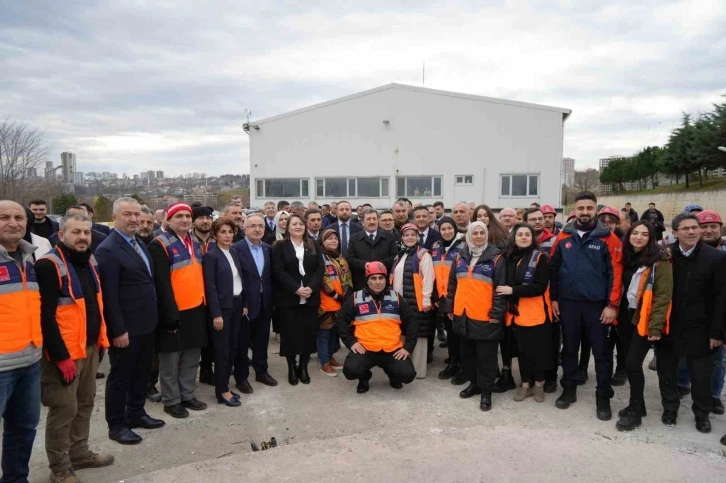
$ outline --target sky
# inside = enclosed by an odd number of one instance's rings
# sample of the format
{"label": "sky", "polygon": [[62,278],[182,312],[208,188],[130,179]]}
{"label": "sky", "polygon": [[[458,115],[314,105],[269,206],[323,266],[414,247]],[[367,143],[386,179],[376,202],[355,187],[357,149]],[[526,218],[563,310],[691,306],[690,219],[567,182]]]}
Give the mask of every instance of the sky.
{"label": "sky", "polygon": [[648,145],[663,145],[683,113],[707,112],[726,92],[726,3],[722,0],[671,1],[667,0],[458,1],[368,0],[363,2],[191,0],[73,1],[0,0],[0,118],[25,121],[45,132],[51,159],[57,166],[62,151],[76,152],[78,172],[107,171],[132,174],[152,169],[175,175],[196,171],[214,175],[249,172],[249,143],[242,128],[244,108],[250,108],[252,121],[394,82],[421,86],[423,61],[426,65],[426,87],[568,108],[574,111],[565,126],[564,156],[576,158],[576,168],[597,167],[598,158],[630,154]]}

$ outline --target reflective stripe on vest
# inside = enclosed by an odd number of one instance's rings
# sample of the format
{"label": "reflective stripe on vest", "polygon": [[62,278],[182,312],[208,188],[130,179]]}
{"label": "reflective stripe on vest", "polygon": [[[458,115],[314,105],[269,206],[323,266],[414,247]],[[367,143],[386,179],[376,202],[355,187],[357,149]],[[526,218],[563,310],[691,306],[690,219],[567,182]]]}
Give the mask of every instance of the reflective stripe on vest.
{"label": "reflective stripe on vest", "polygon": [[460,248],[460,244],[453,248],[447,251],[444,251],[443,247],[439,246],[437,241],[437,245],[432,249],[431,254],[432,258],[438,297],[443,297],[447,295],[450,272]]}
{"label": "reflective stripe on vest", "polygon": [[[87,334],[87,326],[86,305],[82,286],[73,266],[67,262],[64,254],[56,247],[41,258],[51,260],[56,268],[60,284],[60,293],[55,317],[62,338],[72,360],[85,359],[86,355],[86,347],[90,343],[86,340]],[[109,347],[103,311],[102,291],[95,258],[92,254],[89,260],[89,267],[95,289],[100,319],[99,337],[96,343],[101,347]]]}
{"label": "reflective stripe on vest", "polygon": [[354,296],[355,316],[353,323],[354,327],[354,334],[358,342],[362,344],[365,349],[375,352],[381,351],[392,352],[402,347],[400,324],[401,324],[398,297],[391,288],[384,296],[379,307],[371,296],[366,294],[363,290],[356,292]]}
{"label": "reflective stripe on vest", "polygon": [[167,254],[171,275],[171,284],[177,308],[181,311],[196,308],[204,303],[204,285],[201,250],[198,243],[192,239],[193,248],[191,256],[184,242],[170,233],[161,233],[155,240],[159,241]]}
{"label": "reflective stripe on vest", "polygon": [[[549,299],[549,286],[543,295],[531,297],[520,297],[517,308],[519,315],[515,315],[508,311],[507,314],[507,325],[511,325],[513,321],[517,326],[530,327],[543,324],[549,319],[550,320],[548,307],[550,306]],[[529,259],[522,285],[528,285],[533,283],[535,279],[536,269],[542,253],[538,251],[533,251]]]}
{"label": "reflective stripe on vest", "polygon": [[0,261],[0,335],[0,354],[10,354],[21,351],[31,344],[39,348],[42,344],[42,334],[40,320],[40,296],[36,277],[32,262],[26,261],[24,270],[13,260]]}
{"label": "reflective stripe on vest", "polygon": [[454,268],[457,280],[457,286],[454,298],[454,315],[460,316],[466,313],[468,318],[478,321],[488,321],[493,302],[493,279],[496,260],[478,261],[474,267],[470,267],[468,263],[459,253],[456,257]]}
{"label": "reflective stripe on vest", "polygon": [[[653,288],[655,281],[655,275],[658,261],[641,275],[641,280],[638,289],[638,297],[635,299],[640,301],[639,305],[640,307],[639,319],[637,325],[638,334],[643,337],[648,337],[649,323],[653,305]],[[664,336],[669,334],[669,322],[672,305],[672,301],[669,303],[663,328],[661,332]]]}
{"label": "reflective stripe on vest", "polygon": [[[334,266],[327,255],[323,254],[323,256],[325,267],[324,277],[332,284],[335,291],[339,297],[342,297],[343,291],[339,276]],[[336,312],[340,309],[342,304],[341,301],[337,300],[325,293],[325,291],[321,289],[320,294],[321,300],[320,309],[325,312]]]}

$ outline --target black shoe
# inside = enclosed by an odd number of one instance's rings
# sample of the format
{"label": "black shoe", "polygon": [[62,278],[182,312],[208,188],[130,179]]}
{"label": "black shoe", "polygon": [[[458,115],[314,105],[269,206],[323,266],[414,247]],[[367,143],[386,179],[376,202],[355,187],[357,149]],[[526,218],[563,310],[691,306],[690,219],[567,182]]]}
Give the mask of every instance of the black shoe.
{"label": "black shoe", "polygon": [[161,393],[157,390],[155,386],[151,386],[147,388],[147,390],[146,397],[149,401],[157,403],[162,400],[161,399]]}
{"label": "black shoe", "polygon": [[288,380],[289,384],[294,386],[298,384],[298,375],[296,366],[297,365],[288,363]]}
{"label": "black shoe", "polygon": [[239,407],[241,404],[240,400],[233,395],[230,399],[226,399],[222,396],[218,394],[217,399],[218,404],[224,404],[229,407]]}
{"label": "black shoe", "polygon": [[454,358],[448,363],[445,369],[444,369],[438,373],[438,379],[445,380],[450,379],[456,375],[460,371],[460,367],[458,359]]}
{"label": "black shoe", "polygon": [[481,394],[480,405],[480,410],[485,412],[490,410],[492,406],[492,403],[491,394],[487,394],[483,393]]}
{"label": "black shoe", "polygon": [[105,374],[101,372],[97,372],[95,378],[98,379],[103,379],[105,376]]}
{"label": "black shoe", "polygon": [[298,369],[297,374],[300,382],[304,384],[310,384],[310,377],[308,371],[308,367],[307,363],[303,364],[301,363],[298,367]]}
{"label": "black shoe", "polygon": [[437,337],[439,342],[446,342],[447,340],[446,334],[445,331],[439,328],[437,331]]}
{"label": "black shoe", "polygon": [[446,341],[442,342],[439,345],[440,348],[448,348],[448,342]]}
{"label": "black shoe", "polygon": [[195,398],[193,398],[190,400],[181,402],[182,406],[188,409],[199,411],[204,410],[208,407],[206,403],[202,402]]}
{"label": "black shoe", "polygon": [[711,412],[714,414],[719,415],[723,415],[725,411],[724,408],[723,404],[720,398],[713,398],[713,403]]}
{"label": "black shoe", "polygon": [[720,442],[721,444],[726,446],[726,435],[724,435],[720,440]]}
{"label": "black shoe", "polygon": [[549,394],[554,393],[556,392],[557,388],[557,381],[545,381],[544,387],[543,388],[544,392]]}
{"label": "black shoe", "polygon": [[359,394],[363,394],[368,392],[369,390],[369,379],[359,379],[359,381],[357,387],[357,393]]}
{"label": "black shoe", "polygon": [[213,370],[209,369],[200,369],[199,380],[200,383],[215,386],[215,379]]}
{"label": "black shoe", "polygon": [[246,380],[236,384],[236,388],[243,394],[252,394],[254,391],[252,387],[249,382]]}
{"label": "black shoe", "polygon": [[614,386],[624,386],[627,380],[627,373],[623,370],[616,370],[612,377],[611,381],[611,385]]}
{"label": "black shoe", "polygon": [[460,370],[457,374],[452,377],[451,382],[452,385],[462,385],[470,381],[468,379],[467,377],[461,369]]}
{"label": "black shoe", "polygon": [[584,385],[587,381],[589,378],[587,370],[587,368],[583,369],[578,369],[578,371],[576,377],[576,384],[579,385]]}
{"label": "black shoe", "polygon": [[266,372],[262,374],[257,374],[255,380],[267,386],[273,387],[278,385],[278,382],[271,376],[267,373]]}
{"label": "black shoe", "polygon": [[632,406],[628,406],[619,412],[620,419],[616,422],[616,428],[620,431],[630,431],[636,428],[642,424],[642,418],[640,412],[637,408]]}
{"label": "black shoe", "polygon": [[492,392],[497,393],[503,393],[517,388],[515,383],[510,369],[503,369],[500,376],[496,382]]}
{"label": "black shoe", "polygon": [[610,402],[610,397],[603,391],[596,391],[596,414],[598,419],[604,421],[608,421],[612,418],[612,414]]}
{"label": "black shoe", "polygon": [[119,443],[123,445],[133,445],[138,444],[142,442],[142,437],[137,434],[130,429],[125,427],[109,430],[108,435],[110,439]]}
{"label": "black shoe", "polygon": [[188,411],[180,404],[173,404],[175,405],[165,406],[163,411],[175,418],[183,419],[188,417],[189,415]]}
{"label": "black shoe", "polygon": [[165,426],[165,421],[159,419],[153,418],[147,415],[143,415],[142,417],[135,421],[129,423],[128,427],[131,429],[137,428],[148,429],[156,429]]}
{"label": "black shoe", "polygon": [[619,411],[618,416],[622,418],[626,415],[626,412],[630,409],[636,409],[639,414],[641,418],[647,416],[646,408],[644,402],[637,402],[633,403],[632,400],[628,406]]}
{"label": "black shoe", "polygon": [[711,424],[708,416],[704,417],[695,417],[696,421],[695,426],[698,431],[702,433],[710,433],[712,428],[711,429]]}
{"label": "black shoe", "polygon": [[662,415],[661,420],[664,425],[671,426],[675,426],[677,422],[677,411],[673,411],[665,410],[664,411]]}
{"label": "black shoe", "polygon": [[470,385],[466,388],[460,392],[459,397],[465,399],[473,397],[474,395],[481,394],[482,392],[480,387],[474,383],[470,383]]}
{"label": "black shoe", "polygon": [[567,409],[573,403],[577,401],[576,390],[576,386],[572,382],[563,383],[563,390],[561,395],[556,401],[556,407],[560,409]]}
{"label": "black shoe", "polygon": [[390,386],[395,389],[402,389],[403,385],[403,383],[399,381],[396,381],[390,380]]}
{"label": "black shoe", "polygon": [[692,389],[678,385],[677,388],[678,394],[681,399],[685,396],[690,394]]}

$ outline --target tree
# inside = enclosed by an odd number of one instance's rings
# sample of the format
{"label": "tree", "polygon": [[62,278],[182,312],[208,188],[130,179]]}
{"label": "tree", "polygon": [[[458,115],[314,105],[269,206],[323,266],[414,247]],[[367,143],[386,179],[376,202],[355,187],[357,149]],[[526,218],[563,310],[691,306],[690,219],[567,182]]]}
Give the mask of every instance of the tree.
{"label": "tree", "polygon": [[599,172],[595,169],[591,168],[586,170],[581,170],[575,171],[574,176],[574,186],[580,191],[591,191],[595,190],[598,185],[599,177]]}
{"label": "tree", "polygon": [[24,198],[27,187],[26,183],[31,177],[29,171],[37,170],[48,154],[48,149],[45,143],[44,134],[40,131],[23,122],[12,121],[7,119],[0,123],[0,199],[20,200]]}
{"label": "tree", "polygon": [[112,217],[112,205],[111,201],[102,194],[99,194],[94,204],[94,222],[106,222],[111,221]]}
{"label": "tree", "polygon": [[139,202],[139,204],[145,204],[145,203],[142,198],[138,193],[133,193],[131,196],[131,197]]}
{"label": "tree", "polygon": [[70,193],[64,193],[57,197],[52,199],[52,210],[54,214],[64,215],[69,207],[78,204],[77,199],[74,194]]}

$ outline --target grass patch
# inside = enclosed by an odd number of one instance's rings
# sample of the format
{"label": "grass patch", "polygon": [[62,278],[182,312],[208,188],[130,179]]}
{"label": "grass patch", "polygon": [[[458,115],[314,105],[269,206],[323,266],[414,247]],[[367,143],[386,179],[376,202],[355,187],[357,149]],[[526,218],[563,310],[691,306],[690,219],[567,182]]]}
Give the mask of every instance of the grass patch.
{"label": "grass patch", "polygon": [[703,183],[703,187],[699,187],[699,183],[697,178],[691,180],[687,188],[685,182],[677,184],[663,184],[653,189],[638,191],[613,192],[612,195],[628,194],[629,195],[641,195],[652,194],[671,193],[688,192],[709,191],[726,190],[726,177],[722,178],[704,179]]}

